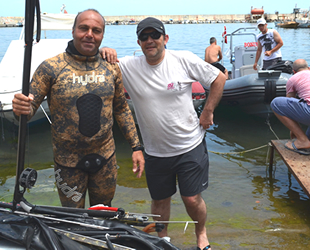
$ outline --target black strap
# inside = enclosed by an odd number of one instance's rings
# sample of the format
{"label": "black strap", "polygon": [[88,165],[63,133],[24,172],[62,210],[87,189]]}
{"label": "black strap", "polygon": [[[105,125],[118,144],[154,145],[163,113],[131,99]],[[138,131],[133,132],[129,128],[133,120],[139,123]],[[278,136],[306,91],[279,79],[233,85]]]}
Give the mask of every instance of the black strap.
{"label": "black strap", "polygon": [[132,151],[136,152],[134,151],[140,151],[138,150],[144,151],[144,147],[141,145],[139,146],[134,147],[133,146]]}

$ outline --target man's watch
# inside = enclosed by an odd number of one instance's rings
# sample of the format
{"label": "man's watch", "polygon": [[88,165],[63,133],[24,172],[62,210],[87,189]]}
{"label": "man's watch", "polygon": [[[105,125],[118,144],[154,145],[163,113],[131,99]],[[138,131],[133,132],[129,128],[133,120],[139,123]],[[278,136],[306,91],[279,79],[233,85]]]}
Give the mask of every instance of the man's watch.
{"label": "man's watch", "polygon": [[141,149],[142,153],[144,151],[144,147],[141,145],[135,147],[134,148],[133,146],[132,151],[140,151]]}

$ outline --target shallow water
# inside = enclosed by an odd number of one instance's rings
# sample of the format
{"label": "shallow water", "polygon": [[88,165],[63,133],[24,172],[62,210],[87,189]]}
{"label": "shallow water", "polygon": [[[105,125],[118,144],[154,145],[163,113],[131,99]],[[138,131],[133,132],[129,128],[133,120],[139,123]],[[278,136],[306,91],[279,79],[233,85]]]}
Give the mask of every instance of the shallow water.
{"label": "shallow water", "polygon": [[[296,180],[289,173],[288,169],[279,156],[275,153],[273,174],[269,176],[268,141],[278,138],[285,139],[289,137],[289,132],[274,116],[269,119],[270,128],[265,118],[242,114],[236,110],[219,107],[215,112],[214,126],[208,130],[206,138],[210,156],[210,183],[208,188],[202,195],[207,204],[208,212],[207,228],[209,239],[214,249],[309,249],[310,237],[310,226],[309,200]],[[26,151],[26,160],[25,165],[37,169],[39,175],[37,183],[34,188],[26,192],[26,198],[31,202],[37,204],[60,205],[55,185],[52,165],[53,161],[50,134],[50,126],[46,120],[29,128]],[[131,171],[131,152],[127,143],[116,125],[114,131],[119,169],[118,184],[115,197],[112,206],[123,207],[126,211],[146,213],[150,213],[150,198],[147,188],[145,178],[136,179]],[[204,24],[202,25],[166,25],[167,32],[170,36],[168,48],[190,49],[202,58],[210,36],[216,36],[219,40],[223,29],[223,24]],[[15,177],[17,134],[17,129],[0,122],[0,201],[12,201]],[[282,50],[285,58],[295,59],[301,57],[310,62],[309,47],[310,30],[292,30],[278,29],[281,35],[285,45]],[[139,48],[134,34],[136,26],[106,26],[105,45],[116,48],[120,56],[131,54],[135,50]],[[183,234],[185,224],[170,224],[169,228],[173,243],[183,249],[194,249],[195,243],[194,227],[191,223]],[[178,192],[173,198],[171,213],[171,220],[189,220]],[[14,31],[17,39],[19,35],[18,28],[12,28],[9,35],[2,35],[10,29],[0,29],[0,36],[6,41],[11,41]],[[226,24],[228,33],[239,26],[235,24]],[[4,50],[4,45],[0,45],[0,59]],[[230,154],[234,152],[241,152],[238,154]],[[252,151],[247,150],[260,148]]]}
{"label": "shallow water", "polygon": [[[268,142],[275,137],[263,118],[230,113],[228,116],[224,110],[218,109],[215,115],[215,125],[207,133],[207,142],[210,153],[210,182],[209,187],[202,195],[207,204],[208,212],[207,228],[209,238],[215,249],[280,249],[284,248],[301,249],[308,249],[310,237],[309,219],[309,199],[304,193],[294,177],[290,175],[285,165],[276,153],[274,161],[274,173],[269,177],[268,164]],[[34,188],[26,192],[26,199],[35,204],[60,205],[54,182],[49,124],[45,121],[29,128],[29,138],[27,146],[27,157],[25,165],[37,169],[39,175],[37,183]],[[116,141],[118,165],[120,166],[116,194],[113,202],[113,206],[121,207],[130,212],[150,213],[150,199],[146,184],[145,178],[136,179],[131,171],[131,152],[129,147],[116,126],[114,132]],[[0,169],[0,187],[1,201],[11,201],[15,182],[16,138],[12,138],[12,131],[6,135],[5,141],[1,140]],[[185,234],[183,231],[185,224],[171,224],[169,228],[173,243],[183,249],[191,249],[195,245],[194,228],[193,224],[189,224]],[[173,195],[171,220],[179,221],[190,220],[186,213],[179,194]],[[271,127],[281,139],[287,138],[288,132],[273,116],[270,120]],[[266,146],[260,149],[249,152],[244,152],[261,146]],[[225,154],[233,152],[243,152],[240,154]]]}

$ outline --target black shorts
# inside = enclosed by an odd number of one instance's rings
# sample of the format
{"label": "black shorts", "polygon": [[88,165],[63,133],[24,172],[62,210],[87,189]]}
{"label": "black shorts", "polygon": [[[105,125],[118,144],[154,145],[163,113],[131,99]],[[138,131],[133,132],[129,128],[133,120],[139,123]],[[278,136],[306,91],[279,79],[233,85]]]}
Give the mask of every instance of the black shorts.
{"label": "black shorts", "polygon": [[145,154],[145,168],[147,183],[152,200],[161,200],[172,196],[176,191],[176,179],[178,182],[181,196],[193,196],[199,194],[208,187],[209,163],[208,154],[205,139],[196,148],[182,155],[171,157],[156,157]]}
{"label": "black shorts", "polygon": [[262,70],[265,70],[270,67],[275,65],[279,62],[282,61],[282,57],[279,57],[274,59],[268,60],[263,60],[263,66]]}
{"label": "black shorts", "polygon": [[213,63],[211,65],[217,68],[222,72],[225,73],[226,69],[223,65],[217,62]]}

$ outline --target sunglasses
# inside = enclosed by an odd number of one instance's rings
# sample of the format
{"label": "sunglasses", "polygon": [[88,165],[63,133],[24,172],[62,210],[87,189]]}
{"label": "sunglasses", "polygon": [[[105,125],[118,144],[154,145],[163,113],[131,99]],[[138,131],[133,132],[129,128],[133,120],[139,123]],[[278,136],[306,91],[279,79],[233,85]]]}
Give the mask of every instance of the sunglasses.
{"label": "sunglasses", "polygon": [[148,37],[150,36],[151,38],[156,40],[160,38],[162,34],[161,33],[157,31],[152,31],[154,32],[147,33],[143,33],[139,35],[138,39],[141,41],[147,41]]}

